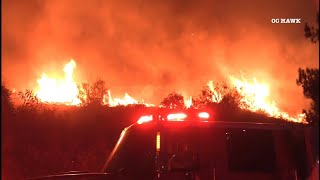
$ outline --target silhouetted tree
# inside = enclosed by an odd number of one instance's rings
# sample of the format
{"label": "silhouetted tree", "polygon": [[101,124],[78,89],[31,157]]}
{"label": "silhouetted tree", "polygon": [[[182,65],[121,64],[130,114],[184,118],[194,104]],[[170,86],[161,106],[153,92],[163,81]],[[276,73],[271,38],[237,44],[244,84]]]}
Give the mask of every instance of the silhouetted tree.
{"label": "silhouetted tree", "polygon": [[[314,68],[309,68],[303,69],[299,68],[298,72],[299,74],[298,78],[296,82],[298,86],[302,86],[303,90],[303,93],[305,97],[312,100],[312,101],[308,110],[303,109],[303,113],[306,114],[306,119],[309,123],[311,125],[315,126],[315,139],[313,155],[314,156],[314,160],[319,159],[319,104],[319,67],[318,69]],[[317,43],[319,40],[319,13],[318,11],[317,18],[318,27],[309,26],[307,23],[305,26],[305,30],[304,28],[305,36],[306,38],[311,40],[312,43]],[[302,171],[302,174],[306,174],[306,178],[312,172],[309,168],[309,171]]]}
{"label": "silhouetted tree", "polygon": [[220,84],[216,83],[213,87],[212,91],[208,85],[203,88],[198,98],[194,98],[193,101],[193,107],[198,108],[202,108],[207,106],[210,105],[210,106],[219,104],[225,106],[225,108],[229,108],[232,107],[233,109],[237,107],[244,106],[246,105],[241,102],[242,97],[237,90],[237,89],[231,86],[226,83],[222,83]]}
{"label": "silhouetted tree", "polygon": [[[223,94],[225,94],[226,85],[224,84],[220,84],[216,83],[215,85],[213,84],[208,84],[202,88],[202,89],[198,98],[194,98],[193,101],[193,107],[197,108],[201,108],[205,107],[209,104],[215,103],[215,104],[220,102],[222,99]],[[213,85],[212,86],[212,87],[209,86]]]}
{"label": "silhouetted tree", "polygon": [[[307,98],[311,99],[312,101],[310,105],[310,109],[308,110],[303,109],[303,113],[307,115],[306,119],[311,125],[315,125],[319,123],[319,69],[313,68],[309,68],[303,69],[299,68],[298,72],[299,74],[298,78],[296,82],[298,86],[302,86],[304,95]],[[306,23],[304,31],[307,39],[311,38],[311,42],[315,43],[319,41],[319,27],[316,27],[307,25]],[[319,26],[319,11],[317,15],[317,20],[318,26]]]}
{"label": "silhouetted tree", "polygon": [[208,86],[205,86],[201,91],[200,95],[197,97],[192,98],[192,106],[190,107],[197,108],[201,108],[206,107],[209,103],[213,103],[212,102],[213,93]]}
{"label": "silhouetted tree", "polygon": [[237,88],[229,87],[227,85],[227,88],[225,94],[224,94],[220,103],[221,104],[223,104],[226,108],[230,109],[234,109],[233,110],[241,107],[245,108],[246,104],[241,101],[243,97],[236,89]]}
{"label": "silhouetted tree", "polygon": [[307,121],[311,124],[318,124],[319,120],[319,69],[306,68],[305,70],[300,68],[299,69],[299,76],[296,82],[298,86],[302,86],[304,96],[312,100],[309,110],[303,110],[307,117]]}
{"label": "silhouetted tree", "polygon": [[34,91],[30,90],[26,89],[25,92],[21,91],[19,91],[18,95],[19,97],[22,101],[23,102],[21,106],[20,104],[17,109],[20,111],[30,111],[37,112],[35,111],[45,110],[46,108],[45,106],[33,92]]}
{"label": "silhouetted tree", "polygon": [[163,100],[160,104],[162,106],[166,108],[177,109],[183,109],[184,107],[184,98],[181,94],[174,92],[172,93],[171,93],[165,98]]}
{"label": "silhouetted tree", "polygon": [[4,82],[2,82],[1,89],[1,97],[2,95],[1,102],[2,110],[4,113],[11,112],[12,112],[14,107],[13,104],[11,97],[11,91],[5,86]]}
{"label": "silhouetted tree", "polygon": [[[319,41],[319,27],[318,27],[311,26],[307,23],[306,22],[304,30],[305,34],[304,34],[307,39],[309,39],[310,37],[311,42],[316,43]],[[318,11],[317,20],[318,26],[319,26],[319,13]]]}
{"label": "silhouetted tree", "polygon": [[104,81],[100,79],[97,80],[97,81],[92,84],[84,83],[83,82],[81,86],[78,86],[79,92],[78,98],[80,99],[83,105],[96,104],[103,104],[104,97],[106,101],[107,99],[107,89]]}

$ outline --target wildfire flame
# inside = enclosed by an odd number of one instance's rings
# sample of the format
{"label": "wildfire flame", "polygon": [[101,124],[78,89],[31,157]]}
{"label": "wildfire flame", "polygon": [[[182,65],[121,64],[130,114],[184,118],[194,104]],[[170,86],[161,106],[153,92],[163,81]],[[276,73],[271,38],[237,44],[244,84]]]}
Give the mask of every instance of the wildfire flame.
{"label": "wildfire flame", "polygon": [[80,104],[80,100],[78,98],[79,91],[77,87],[77,85],[73,78],[73,71],[76,66],[75,60],[71,59],[69,63],[67,63],[64,67],[65,78],[60,80],[54,78],[46,77],[48,76],[44,73],[43,73],[41,78],[37,80],[39,88],[36,92],[36,96],[41,100],[39,101],[50,103],[61,103],[69,105],[76,105]]}
{"label": "wildfire flame", "polygon": [[221,102],[221,101],[223,97],[224,96],[220,93],[216,91],[214,86],[213,81],[209,81],[207,84],[207,85],[212,93],[212,97],[211,101],[213,102],[217,102],[217,103]]}
{"label": "wildfire flame", "polygon": [[[77,86],[77,82],[73,78],[73,72],[76,67],[76,63],[72,58],[64,67],[65,79],[52,78],[48,77],[44,72],[41,78],[37,80],[38,84],[38,87],[36,91],[36,95],[41,102],[52,103],[59,103],[69,105],[80,105],[82,101],[78,98],[79,90]],[[125,105],[134,104],[143,104],[149,107],[155,105],[144,103],[145,102],[140,103],[129,95],[127,92],[122,99],[120,98],[112,98],[110,89],[106,92],[108,93],[103,96],[103,104],[111,106]],[[83,99],[86,99],[86,95],[84,95]]]}
{"label": "wildfire flame", "polygon": [[130,96],[126,93],[125,94],[125,95],[123,99],[118,98],[114,98],[114,100],[111,95],[111,91],[109,89],[108,92],[108,102],[110,106],[124,105],[133,104],[138,104],[138,101],[137,101]]}
{"label": "wildfire flame", "polygon": [[111,93],[110,89],[109,91],[108,89],[108,104],[107,101],[104,101],[105,106],[106,105],[112,106],[125,105],[123,106],[137,104],[142,104],[148,107],[156,106],[154,104],[150,104],[146,103],[142,100],[142,102],[139,102],[133,98],[127,93],[125,93],[124,97],[122,99],[118,98],[112,98]]}
{"label": "wildfire flame", "polygon": [[[241,80],[231,76],[229,76],[231,83],[242,97],[240,107],[254,112],[259,111],[263,111],[269,115],[269,116],[286,119],[286,120],[301,123],[305,123],[305,114],[298,114],[295,118],[284,112],[281,112],[277,106],[276,102],[270,100],[270,94],[269,85],[266,83],[259,83],[254,77],[253,82],[249,82],[243,79]],[[64,79],[60,79],[47,77],[47,76],[44,72],[41,78],[37,80],[38,84],[38,88],[36,91],[36,95],[42,102],[53,103],[61,103],[69,105],[77,105],[82,104],[78,97],[79,93],[79,90],[76,82],[73,78],[73,72],[76,67],[76,63],[72,58],[64,67],[64,71],[65,75]],[[152,104],[148,104],[143,102],[139,102],[126,93],[123,98],[112,98],[110,89],[106,92],[108,93],[103,96],[103,104],[106,105],[113,106],[135,104],[143,104],[147,106],[155,106]],[[212,81],[210,81],[206,84],[212,93],[211,101],[219,103],[223,98],[224,94],[223,94],[217,90]],[[192,105],[192,97],[186,98],[184,102],[186,108],[190,108]]]}
{"label": "wildfire flame", "polygon": [[270,92],[269,85],[265,83],[260,83],[255,79],[257,78],[253,78],[253,83],[251,83],[246,80],[240,80],[231,76],[230,77],[231,83],[235,86],[237,90],[242,96],[241,102],[243,103],[240,107],[240,108],[244,108],[250,110],[254,112],[259,111],[263,111],[268,114],[268,115],[273,117],[286,119],[286,120],[295,122],[304,123],[305,123],[305,115],[303,114],[299,114],[295,117],[289,116],[289,114],[284,112],[281,112],[277,105],[275,101],[268,100],[270,99]]}
{"label": "wildfire flame", "polygon": [[[261,111],[272,117],[279,118],[294,122],[303,123],[307,123],[305,114],[302,113],[295,116],[290,116],[288,113],[280,111],[275,101],[271,101],[269,85],[266,83],[259,83],[254,77],[252,83],[251,83],[244,79],[240,80],[232,76],[229,76],[230,81],[232,86],[236,88],[237,91],[242,97],[239,104],[240,108],[249,110],[254,112]],[[222,101],[224,94],[215,88],[213,81],[208,81],[207,86],[212,94],[211,101],[218,103]],[[192,106],[192,98],[185,100],[185,106],[188,107]]]}
{"label": "wildfire flame", "polygon": [[191,95],[188,99],[184,100],[184,104],[186,108],[190,108],[192,105],[192,97]]}

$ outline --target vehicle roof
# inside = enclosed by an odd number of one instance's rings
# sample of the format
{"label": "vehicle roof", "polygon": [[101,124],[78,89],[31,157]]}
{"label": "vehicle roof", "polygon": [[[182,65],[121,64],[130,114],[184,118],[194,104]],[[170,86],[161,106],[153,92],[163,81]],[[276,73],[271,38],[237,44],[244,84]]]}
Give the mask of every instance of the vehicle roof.
{"label": "vehicle roof", "polygon": [[248,122],[235,122],[229,121],[231,122],[221,121],[208,121],[204,122],[198,121],[161,121],[163,122],[156,121],[158,122],[151,122],[140,124],[135,123],[124,129],[126,130],[135,129],[139,129],[139,127],[148,126],[169,128],[171,127],[184,128],[188,127],[188,128],[192,127],[203,128],[233,128],[252,129],[257,129],[276,130],[280,130],[299,129],[308,127],[307,125],[296,123],[270,123]]}

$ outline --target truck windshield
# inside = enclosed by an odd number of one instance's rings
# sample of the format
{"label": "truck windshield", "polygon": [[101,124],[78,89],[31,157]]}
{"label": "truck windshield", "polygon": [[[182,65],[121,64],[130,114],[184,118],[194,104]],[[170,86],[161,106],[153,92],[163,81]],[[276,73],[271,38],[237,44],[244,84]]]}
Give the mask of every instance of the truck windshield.
{"label": "truck windshield", "polygon": [[117,145],[114,150],[114,154],[111,154],[110,158],[105,170],[107,172],[115,173],[119,173],[123,175],[128,176],[133,179],[151,179],[155,172],[154,164],[155,156],[155,143],[156,133],[149,129],[145,127],[143,129],[137,128],[126,131],[120,139]]}

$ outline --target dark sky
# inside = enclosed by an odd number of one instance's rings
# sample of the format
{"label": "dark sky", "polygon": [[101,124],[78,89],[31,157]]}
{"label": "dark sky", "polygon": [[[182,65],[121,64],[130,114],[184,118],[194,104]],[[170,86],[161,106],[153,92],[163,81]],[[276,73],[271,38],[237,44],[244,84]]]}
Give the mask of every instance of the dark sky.
{"label": "dark sky", "polygon": [[[80,82],[91,82],[97,78],[104,79],[114,95],[122,95],[127,92],[134,97],[157,104],[170,92],[175,90],[186,95],[196,95],[209,79],[220,83],[231,75],[238,77],[242,75],[248,79],[256,77],[258,81],[269,83],[274,98],[282,109],[291,112],[300,112],[302,107],[307,103],[303,98],[302,89],[296,86],[297,71],[299,67],[318,67],[318,45],[312,44],[303,37],[304,22],[315,22],[318,9],[316,0],[185,0],[59,0],[44,1],[40,0],[2,0],[2,76],[9,86],[19,89],[35,89],[37,80],[44,71],[49,75],[61,73],[63,66],[72,58],[76,59],[77,66],[75,78]],[[271,24],[271,18],[302,18],[302,24]]]}

